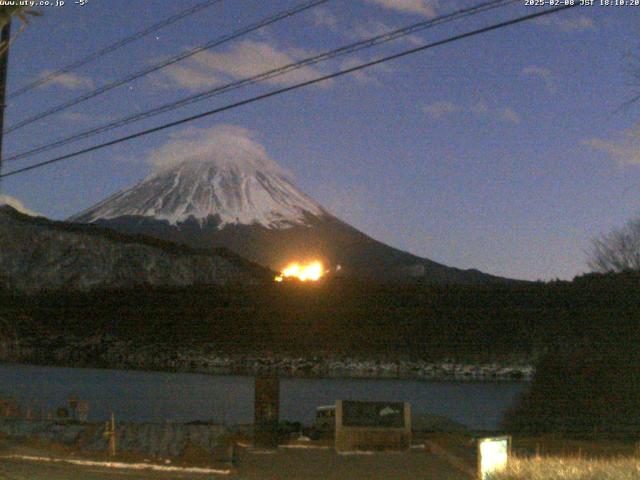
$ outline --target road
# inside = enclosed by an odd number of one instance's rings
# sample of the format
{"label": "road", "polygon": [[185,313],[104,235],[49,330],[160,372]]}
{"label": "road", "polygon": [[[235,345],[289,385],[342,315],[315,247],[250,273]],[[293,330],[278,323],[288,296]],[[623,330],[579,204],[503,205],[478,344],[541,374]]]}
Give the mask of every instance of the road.
{"label": "road", "polygon": [[244,450],[240,453],[237,465],[231,473],[226,475],[141,471],[103,468],[92,466],[80,466],[72,464],[2,459],[0,466],[0,480],[105,480],[120,479],[143,480],[196,479],[263,480],[339,480],[369,480],[404,479],[465,480],[470,478],[426,451],[420,451],[350,455],[340,455],[331,450],[300,450],[281,449],[272,453],[261,453]]}

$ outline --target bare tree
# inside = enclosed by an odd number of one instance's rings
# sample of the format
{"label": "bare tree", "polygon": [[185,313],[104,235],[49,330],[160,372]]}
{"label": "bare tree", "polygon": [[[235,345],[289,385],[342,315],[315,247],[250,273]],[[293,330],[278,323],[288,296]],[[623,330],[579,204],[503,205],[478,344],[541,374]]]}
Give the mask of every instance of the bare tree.
{"label": "bare tree", "polygon": [[26,6],[2,6],[0,9],[0,28],[10,21],[13,16],[17,17],[21,20],[23,24],[29,24],[29,16],[39,16],[42,14],[34,9]]}
{"label": "bare tree", "polygon": [[0,55],[8,48],[10,43],[21,33],[29,22],[29,17],[42,15],[41,13],[31,8],[24,6],[2,6],[0,9],[0,29],[3,29],[7,23],[11,21],[12,17],[18,17],[21,21],[21,25],[19,29],[10,40],[0,43]]}
{"label": "bare tree", "polygon": [[597,272],[605,273],[610,272],[640,271],[640,216],[627,222],[622,228],[603,235],[593,240],[588,263],[590,268]]}

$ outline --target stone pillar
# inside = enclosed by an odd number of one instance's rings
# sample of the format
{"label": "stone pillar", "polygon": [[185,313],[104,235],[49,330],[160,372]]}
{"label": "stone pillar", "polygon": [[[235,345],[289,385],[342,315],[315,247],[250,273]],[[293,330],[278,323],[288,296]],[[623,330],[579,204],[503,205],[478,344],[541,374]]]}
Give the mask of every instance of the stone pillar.
{"label": "stone pillar", "polygon": [[279,379],[276,374],[258,375],[255,380],[254,428],[254,446],[258,448],[265,448],[272,449],[277,448],[278,444],[279,402]]}

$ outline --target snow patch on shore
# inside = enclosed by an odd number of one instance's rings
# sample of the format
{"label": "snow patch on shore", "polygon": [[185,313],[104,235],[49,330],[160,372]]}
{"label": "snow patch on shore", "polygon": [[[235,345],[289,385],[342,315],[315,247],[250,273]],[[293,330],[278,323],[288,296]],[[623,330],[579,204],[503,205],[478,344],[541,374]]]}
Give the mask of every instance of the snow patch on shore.
{"label": "snow patch on shore", "polygon": [[72,459],[23,455],[15,455],[10,455],[0,456],[0,459],[15,460],[19,460],[39,462],[64,463],[81,466],[106,468],[113,469],[142,470],[149,470],[162,472],[185,473],[228,475],[232,471],[228,469],[218,469],[199,467],[187,467],[165,466],[153,464],[141,463],[110,462]]}

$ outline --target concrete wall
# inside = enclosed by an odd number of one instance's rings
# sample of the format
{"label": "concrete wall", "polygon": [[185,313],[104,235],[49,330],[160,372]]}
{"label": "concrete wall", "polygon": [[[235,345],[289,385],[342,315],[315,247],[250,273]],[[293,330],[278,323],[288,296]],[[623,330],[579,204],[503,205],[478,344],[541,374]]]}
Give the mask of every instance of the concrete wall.
{"label": "concrete wall", "polygon": [[[225,427],[217,425],[176,424],[170,423],[159,424],[141,423],[116,423],[116,443],[118,452],[134,453],[156,457],[177,457],[182,455],[187,448],[197,448],[213,457],[216,452],[216,448],[224,444],[229,432]],[[105,423],[82,423],[78,422],[60,423],[45,420],[33,421],[18,419],[0,419],[0,434],[14,439],[37,440],[43,444],[60,444],[88,452],[108,452],[108,440],[104,435]]]}

